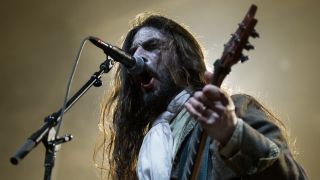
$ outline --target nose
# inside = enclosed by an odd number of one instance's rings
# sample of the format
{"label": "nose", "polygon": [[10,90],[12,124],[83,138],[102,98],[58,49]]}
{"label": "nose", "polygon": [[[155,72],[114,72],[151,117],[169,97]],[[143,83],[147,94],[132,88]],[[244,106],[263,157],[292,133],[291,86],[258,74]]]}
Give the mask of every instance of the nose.
{"label": "nose", "polygon": [[141,46],[138,46],[133,55],[133,56],[137,56],[143,58],[143,59],[146,63],[147,57],[147,53],[145,49]]}

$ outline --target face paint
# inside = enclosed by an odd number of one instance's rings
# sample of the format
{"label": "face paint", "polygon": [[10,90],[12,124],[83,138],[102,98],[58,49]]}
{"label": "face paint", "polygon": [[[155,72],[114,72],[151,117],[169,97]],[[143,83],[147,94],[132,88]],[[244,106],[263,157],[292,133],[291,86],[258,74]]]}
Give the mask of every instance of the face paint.
{"label": "face paint", "polygon": [[167,54],[171,53],[170,48],[168,48],[170,39],[166,37],[163,33],[156,29],[151,27],[143,27],[135,34],[132,45],[129,51],[133,56],[139,56],[145,59],[146,71],[136,77],[137,82],[140,83],[140,86],[143,93],[143,98],[145,106],[149,107],[158,114],[165,110],[167,105],[171,100],[181,89],[175,84],[167,67],[165,66],[164,61],[171,61],[170,57],[174,57]]}

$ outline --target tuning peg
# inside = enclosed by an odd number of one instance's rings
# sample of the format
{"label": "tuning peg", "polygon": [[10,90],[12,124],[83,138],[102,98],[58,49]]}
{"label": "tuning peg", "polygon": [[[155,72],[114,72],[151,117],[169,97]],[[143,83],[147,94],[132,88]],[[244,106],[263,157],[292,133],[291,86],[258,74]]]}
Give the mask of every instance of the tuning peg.
{"label": "tuning peg", "polygon": [[251,37],[255,38],[259,38],[260,37],[258,32],[255,31],[257,30],[253,30],[250,35]]}
{"label": "tuning peg", "polygon": [[248,56],[242,55],[241,55],[240,59],[241,63],[243,63],[249,59]]}
{"label": "tuning peg", "polygon": [[248,42],[247,42],[244,47],[247,51],[255,49],[255,47],[251,44]]}
{"label": "tuning peg", "polygon": [[230,56],[233,56],[235,53],[235,51],[233,50],[229,52],[228,52]]}
{"label": "tuning peg", "polygon": [[238,25],[241,30],[245,30],[246,28],[244,24],[243,23],[239,23]]}

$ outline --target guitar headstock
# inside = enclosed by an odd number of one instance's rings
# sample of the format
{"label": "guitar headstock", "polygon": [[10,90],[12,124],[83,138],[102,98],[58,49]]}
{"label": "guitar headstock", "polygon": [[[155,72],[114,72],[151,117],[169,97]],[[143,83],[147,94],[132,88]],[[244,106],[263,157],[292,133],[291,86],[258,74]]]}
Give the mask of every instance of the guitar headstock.
{"label": "guitar headstock", "polygon": [[242,62],[246,61],[248,59],[242,53],[242,49],[250,50],[254,49],[254,46],[249,43],[248,40],[249,37],[257,38],[259,35],[255,30],[254,28],[257,22],[257,21],[254,17],[258,6],[252,5],[243,20],[238,26],[238,28],[235,33],[230,36],[232,36],[231,38],[225,46],[223,54],[221,58],[221,59],[225,59],[224,60],[223,64],[230,64],[232,65],[236,63],[240,60]]}
{"label": "guitar headstock", "polygon": [[258,20],[254,18],[257,9],[257,5],[252,5],[248,11],[243,20],[239,25],[235,33],[231,35],[231,37],[227,44],[225,44],[224,50],[221,58],[214,62],[214,74],[213,85],[220,86],[224,78],[230,71],[232,66],[240,61],[244,62],[248,60],[248,56],[243,55],[242,49],[251,50],[255,47],[248,42],[249,37],[255,38],[259,37],[259,35],[254,28]]}

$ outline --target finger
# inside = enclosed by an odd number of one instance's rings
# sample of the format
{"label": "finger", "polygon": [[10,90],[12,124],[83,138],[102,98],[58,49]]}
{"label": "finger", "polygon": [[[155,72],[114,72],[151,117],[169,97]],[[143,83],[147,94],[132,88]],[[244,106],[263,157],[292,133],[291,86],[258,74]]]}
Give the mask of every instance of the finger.
{"label": "finger", "polygon": [[215,106],[213,107],[215,108],[206,108],[205,110],[202,114],[203,117],[210,120],[211,118],[215,119],[215,121],[221,119],[225,116],[227,112],[227,108],[224,106],[220,104]]}
{"label": "finger", "polygon": [[203,122],[207,125],[212,125],[218,120],[219,120],[220,117],[221,119],[221,114],[220,116],[217,112],[210,110],[212,109],[206,109],[202,115],[202,116],[204,120]]}
{"label": "finger", "polygon": [[[223,103],[220,101],[214,101],[210,99],[201,91],[196,91],[198,92],[195,92],[193,96],[196,100],[200,101],[203,105],[214,110],[219,110],[224,107]],[[215,107],[216,105],[217,107],[217,108]]]}
{"label": "finger", "polygon": [[208,84],[212,82],[213,80],[213,73],[209,71],[205,71],[205,74],[204,75],[206,83],[208,83]]}
{"label": "finger", "polygon": [[220,116],[222,116],[226,111],[226,106],[225,106],[220,102],[216,102],[213,106],[213,107],[209,109],[216,113]]}
{"label": "finger", "polygon": [[203,89],[203,93],[209,100],[216,101],[221,101],[223,105],[228,105],[229,101],[229,95],[221,89],[215,86],[211,85],[206,85]]}
{"label": "finger", "polygon": [[198,111],[199,115],[200,113],[201,115],[206,108],[202,102],[193,97],[191,97],[188,102],[192,105],[195,110]]}
{"label": "finger", "polygon": [[204,104],[210,104],[208,103],[213,102],[207,98],[202,91],[198,91],[194,93],[193,97]]}
{"label": "finger", "polygon": [[185,103],[185,107],[192,117],[197,121],[202,124],[207,125],[206,121],[208,120],[200,114],[189,101]]}
{"label": "finger", "polygon": [[185,103],[185,107],[187,110],[191,115],[192,116],[195,118],[197,117],[201,117],[201,113],[198,112],[200,111],[197,111],[194,107],[190,102],[191,101],[189,101]]}
{"label": "finger", "polygon": [[[199,108],[195,108],[202,114],[203,114],[203,107],[200,106],[205,106],[208,109],[210,109],[215,112],[221,115],[224,113],[225,113],[227,107],[220,101],[216,101],[210,100],[207,96],[206,97],[202,91],[197,91],[199,92],[194,93],[194,97],[196,100],[201,102],[202,104],[197,107]],[[206,116],[204,117],[208,117],[210,116]],[[195,102],[194,104],[196,104]]]}

